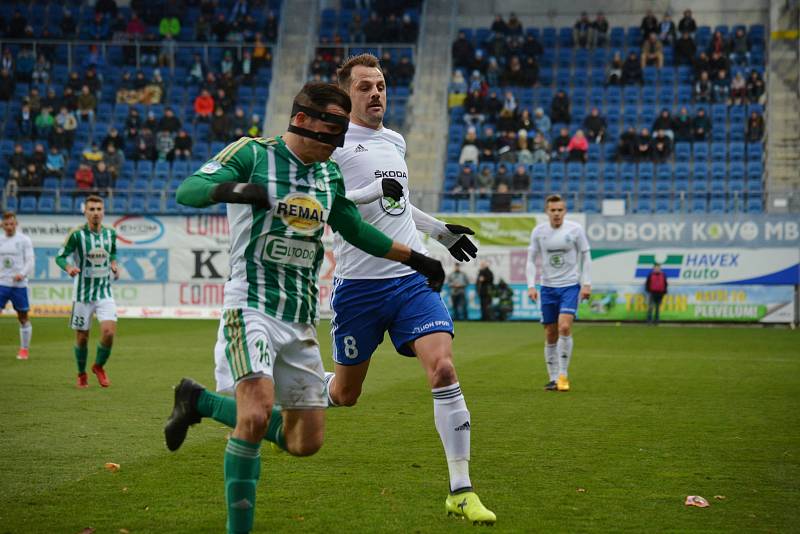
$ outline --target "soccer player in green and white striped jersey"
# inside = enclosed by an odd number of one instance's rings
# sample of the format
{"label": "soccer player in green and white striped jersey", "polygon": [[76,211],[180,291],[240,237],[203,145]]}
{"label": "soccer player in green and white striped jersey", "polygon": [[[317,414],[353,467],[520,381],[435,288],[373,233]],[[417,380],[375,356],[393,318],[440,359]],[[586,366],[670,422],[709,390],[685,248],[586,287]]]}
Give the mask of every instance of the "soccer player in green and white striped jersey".
{"label": "soccer player in green and white striped jersey", "polygon": [[108,387],[110,383],[104,368],[110,356],[116,329],[116,308],[110,283],[119,276],[116,258],[116,233],[114,229],[102,225],[104,214],[104,201],[100,196],[90,195],[85,202],[86,224],[72,230],[66,239],[55,260],[58,266],[74,278],[73,307],[70,322],[71,328],[76,331],[76,343],[74,351],[78,369],[77,388],[88,388],[86,368],[92,314],[96,314],[101,327],[101,339],[97,347],[95,362],[92,369],[102,387]]}
{"label": "soccer player in green and white striped jersey", "polygon": [[174,451],[183,443],[189,426],[208,416],[235,428],[226,448],[224,465],[229,532],[250,532],[253,521],[256,487],[260,472],[260,441],[265,437],[296,456],[313,455],[323,443],[325,407],[324,374],[316,333],[319,268],[325,255],[321,240],[326,222],[347,241],[373,255],[404,263],[426,276],[431,286],[440,289],[445,276],[441,264],[389,238],[362,220],[355,205],[346,198],[343,179],[336,163],[329,159],[335,147],[343,145],[351,106],[349,95],[333,84],[307,83],[296,97],[287,134],[271,139],[242,138],[228,146],[183,182],[176,195],[179,203],[200,208],[219,202],[226,202],[231,233],[230,276],[225,286],[225,299],[215,350],[217,391],[235,393],[236,399],[210,392],[190,379],[183,379],[175,391],[175,405],[165,427],[166,446]]}

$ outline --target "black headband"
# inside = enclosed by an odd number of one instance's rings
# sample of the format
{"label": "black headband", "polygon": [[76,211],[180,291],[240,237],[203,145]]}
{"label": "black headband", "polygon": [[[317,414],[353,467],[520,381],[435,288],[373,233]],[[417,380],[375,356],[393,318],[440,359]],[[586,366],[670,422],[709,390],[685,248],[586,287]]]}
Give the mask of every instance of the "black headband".
{"label": "black headband", "polygon": [[337,134],[318,132],[295,126],[290,124],[287,131],[336,147],[344,147],[345,135],[349,126],[349,119],[341,115],[317,110],[312,108],[301,105],[296,102],[294,102],[290,117],[294,117],[298,112],[302,112],[311,117],[316,118],[329,124],[337,125],[342,127],[342,131]]}

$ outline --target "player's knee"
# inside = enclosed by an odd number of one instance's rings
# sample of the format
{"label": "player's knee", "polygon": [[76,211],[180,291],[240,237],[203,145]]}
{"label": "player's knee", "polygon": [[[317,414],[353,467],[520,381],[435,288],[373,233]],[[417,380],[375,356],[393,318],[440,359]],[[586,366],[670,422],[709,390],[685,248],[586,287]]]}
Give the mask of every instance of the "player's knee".
{"label": "player's knee", "polygon": [[267,430],[268,420],[267,412],[253,411],[249,411],[240,415],[237,420],[237,430],[241,430],[247,438],[256,441],[262,439]]}
{"label": "player's knee", "polygon": [[457,381],[457,377],[454,365],[449,354],[444,354],[438,358],[434,366],[431,378],[433,388],[434,387],[443,387],[453,384]]}
{"label": "player's knee", "polygon": [[561,336],[570,336],[571,334],[571,325],[566,323],[560,323],[558,329],[558,335]]}
{"label": "player's knee", "polygon": [[339,390],[334,390],[332,397],[335,403],[339,406],[353,406],[356,404],[361,393],[361,387],[350,387],[348,388],[343,388]]}
{"label": "player's knee", "polygon": [[307,437],[304,439],[291,443],[287,443],[289,452],[294,456],[311,456],[320,450],[323,444],[323,439],[321,435],[319,436]]}

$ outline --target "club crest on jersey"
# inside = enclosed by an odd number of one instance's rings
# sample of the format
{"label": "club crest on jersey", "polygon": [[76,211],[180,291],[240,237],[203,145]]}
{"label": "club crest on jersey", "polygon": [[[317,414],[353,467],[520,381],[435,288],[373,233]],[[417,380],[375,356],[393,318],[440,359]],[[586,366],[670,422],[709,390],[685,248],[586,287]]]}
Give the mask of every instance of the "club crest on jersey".
{"label": "club crest on jersey", "polygon": [[328,212],[317,199],[305,193],[298,192],[289,194],[278,202],[275,209],[276,215],[280,216],[282,221],[286,226],[299,233],[306,234],[311,234],[322,228],[327,221],[328,216]]}
{"label": "club crest on jersey", "polygon": [[13,267],[14,266],[14,262],[12,258],[10,257],[4,257],[3,260],[3,266],[5,269],[9,269]]}
{"label": "club crest on jersey", "polygon": [[380,202],[381,206],[384,212],[391,216],[399,216],[404,213],[407,203],[405,197],[402,197],[397,201],[389,197],[381,197]]}

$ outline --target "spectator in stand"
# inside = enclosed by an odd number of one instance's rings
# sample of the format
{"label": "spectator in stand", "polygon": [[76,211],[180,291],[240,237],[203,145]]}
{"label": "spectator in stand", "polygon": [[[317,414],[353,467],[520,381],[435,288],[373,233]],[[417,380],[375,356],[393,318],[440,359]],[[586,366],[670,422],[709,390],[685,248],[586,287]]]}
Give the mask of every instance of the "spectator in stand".
{"label": "spectator in stand", "polygon": [[619,51],[615,52],[607,70],[606,77],[606,85],[610,86],[613,85],[621,85],[622,83],[623,68],[624,64]]}
{"label": "spectator in stand", "polygon": [[712,80],[716,78],[719,71],[723,70],[729,73],[730,69],[730,63],[726,55],[722,52],[714,51],[711,56],[709,63],[709,73]]}
{"label": "spectator in stand", "polygon": [[509,187],[505,182],[498,184],[497,188],[493,193],[490,202],[490,211],[496,213],[507,213],[511,211],[512,195],[509,191]]}
{"label": "spectator in stand", "polygon": [[707,49],[708,54],[711,55],[716,52],[722,54],[726,53],[727,49],[727,44],[720,30],[716,30],[713,34]]}
{"label": "spectator in stand", "polygon": [[511,190],[516,193],[525,193],[530,189],[531,183],[531,177],[528,173],[525,165],[519,164],[516,168],[511,180]]}
{"label": "spectator in stand", "polygon": [[179,19],[175,16],[166,15],[159,21],[159,35],[163,38],[169,38],[176,39],[180,33],[181,29],[181,24]]}
{"label": "spectator in stand", "polygon": [[165,131],[175,135],[181,128],[182,126],[181,120],[175,115],[173,110],[171,107],[167,107],[164,112],[164,116],[159,121],[157,129],[159,131]]}
{"label": "spectator in stand", "polygon": [[535,57],[533,56],[529,56],[525,58],[522,68],[522,85],[526,87],[535,87],[538,83],[539,71],[539,67]]}
{"label": "spectator in stand", "polygon": [[94,122],[94,116],[97,105],[97,98],[91,93],[89,87],[86,85],[82,85],[81,92],[77,99],[78,109],[78,117],[80,121],[85,121]]}
{"label": "spectator in stand", "polygon": [[519,115],[516,125],[517,130],[522,129],[526,131],[535,131],[535,125],[529,109],[523,109]]}
{"label": "spectator in stand", "polygon": [[148,142],[146,138],[140,137],[137,142],[133,155],[133,161],[155,161],[157,155],[154,144]]}
{"label": "spectator in stand", "polygon": [[593,107],[588,116],[586,116],[583,122],[583,127],[586,131],[586,135],[591,142],[598,143],[603,143],[605,134],[607,127],[607,123],[604,117],[601,116],[598,107]]}
{"label": "spectator in stand", "polygon": [[735,76],[730,85],[730,93],[731,103],[734,105],[743,105],[747,103],[747,93],[746,80],[741,71],[737,71]]}
{"label": "spectator in stand", "polygon": [[416,42],[418,33],[418,26],[408,13],[404,13],[402,17],[399,32],[399,42],[412,43]]}
{"label": "spectator in stand", "polygon": [[246,85],[252,85],[254,77],[256,71],[255,64],[252,54],[249,50],[242,50],[242,58],[239,62],[236,70],[238,77],[240,83]]}
{"label": "spectator in stand", "polygon": [[550,120],[554,123],[570,123],[571,119],[569,99],[565,91],[559,90],[554,96],[551,102]]}
{"label": "spectator in stand", "polygon": [[683,31],[675,43],[675,51],[674,56],[676,65],[692,65],[694,61],[697,48],[694,40],[689,32]]}
{"label": "spectator in stand", "polygon": [[415,66],[410,62],[410,58],[406,56],[402,56],[394,72],[396,84],[402,86],[409,86],[413,79],[415,72]]}
{"label": "spectator in stand", "polygon": [[508,35],[508,26],[501,15],[497,14],[490,28],[493,33],[502,35],[504,37]]}
{"label": "spectator in stand", "polygon": [[73,112],[69,110],[66,106],[62,106],[59,113],[56,117],[56,124],[63,129],[66,137],[68,150],[72,148],[76,131],[78,126],[77,118]]}
{"label": "spectator in stand", "polygon": [[707,141],[710,136],[710,132],[712,124],[706,113],[705,108],[699,108],[696,115],[693,120],[694,141]]}
{"label": "spectator in stand", "polygon": [[552,124],[549,116],[545,115],[543,108],[539,107],[535,109],[533,121],[536,131],[545,135],[549,135]]}
{"label": "spectator in stand", "polygon": [[484,167],[479,173],[477,177],[477,184],[478,192],[482,194],[486,194],[490,192],[494,189],[494,176],[490,168]]}
{"label": "spectator in stand", "polygon": [[97,41],[107,40],[110,36],[110,27],[104,16],[100,13],[95,13],[95,15],[91,22],[87,25],[81,24],[82,32],[82,36],[88,40]]}
{"label": "spectator in stand", "polygon": [[45,175],[58,178],[63,178],[66,166],[66,162],[64,154],[58,150],[56,146],[51,145],[47,157],[45,167]]}
{"label": "spectator in stand", "polygon": [[120,151],[124,151],[125,147],[125,139],[121,136],[116,128],[112,126],[108,129],[108,133],[103,139],[101,143],[101,147],[106,147],[109,145],[113,145],[115,149]]}
{"label": "spectator in stand", "polygon": [[588,48],[593,41],[593,25],[589,18],[588,13],[583,11],[573,26],[573,43],[575,47]]}
{"label": "spectator in stand", "polygon": [[720,70],[712,83],[712,91],[713,101],[716,103],[730,104],[730,82],[727,77],[727,74],[725,70]]}
{"label": "spectator in stand", "polygon": [[21,140],[32,139],[35,137],[35,117],[28,102],[24,101],[17,115],[17,124],[18,132],[17,139]]}
{"label": "spectator in stand", "polygon": [[215,108],[220,108],[226,113],[230,113],[234,106],[234,101],[232,97],[225,89],[219,88],[216,92],[214,99],[215,103]]}
{"label": "spectator in stand", "polygon": [[552,159],[564,161],[568,160],[569,152],[570,138],[568,128],[562,127],[559,132],[559,135],[554,138],[552,145],[553,152]]}
{"label": "spectator in stand", "polygon": [[669,137],[662,130],[658,130],[651,140],[652,148],[652,158],[655,163],[664,163],[670,158],[672,150],[672,144]]}
{"label": "spectator in stand", "polygon": [[44,54],[39,54],[39,55],[32,71],[32,79],[33,83],[45,84],[45,85],[49,84],[51,68],[51,64]]}
{"label": "spectator in stand", "polygon": [[201,54],[194,54],[192,63],[189,68],[187,82],[196,85],[201,84],[205,79],[208,72],[207,68],[200,55]]}
{"label": "spectator in stand", "polygon": [[475,77],[475,72],[478,71],[478,80],[481,84],[481,85],[485,84],[485,90],[481,91],[484,93],[488,90],[488,85],[485,81],[481,79],[481,75],[485,73],[487,68],[488,62],[484,57],[484,51],[478,48],[475,52],[473,59],[470,65],[470,69],[473,71],[471,83]]}
{"label": "spectator in stand", "polygon": [[592,39],[591,43],[592,48],[599,47],[605,47],[608,41],[609,24],[603,12],[598,12],[595,19],[592,24]]}
{"label": "spectator in stand", "polygon": [[678,25],[678,31],[682,33],[685,32],[693,37],[697,29],[697,26],[690,9],[686,9],[683,14],[683,16]]}
{"label": "spectator in stand", "polygon": [[181,129],[174,141],[174,150],[173,159],[186,160],[191,159],[193,143],[193,140],[186,130]]}
{"label": "spectator in stand", "polygon": [[56,94],[55,90],[52,86],[47,89],[46,96],[42,100],[42,107],[49,107],[53,113],[53,111],[60,108],[61,101]]}
{"label": "spectator in stand", "polygon": [[522,65],[518,56],[515,55],[510,58],[506,69],[501,78],[501,85],[508,86],[522,86],[525,82],[525,74],[522,69]]}
{"label": "spectator in stand", "polygon": [[496,91],[491,91],[488,97],[484,101],[484,108],[487,122],[496,122],[498,115],[503,107],[503,103],[498,96]]}
{"label": "spectator in stand", "polygon": [[620,139],[617,146],[617,155],[618,159],[626,161],[631,161],[635,160],[638,147],[638,136],[634,127],[630,126],[620,135]]}
{"label": "spectator in stand", "polygon": [[26,172],[20,177],[19,188],[22,192],[26,192],[33,193],[38,198],[41,193],[41,189],[43,184],[43,177],[44,167],[41,168],[32,162],[29,162],[26,167]]}
{"label": "spectator in stand", "polygon": [[92,167],[96,166],[98,162],[102,161],[103,157],[103,153],[98,147],[97,143],[93,143],[87,146],[81,154],[82,162],[86,163],[92,166]]}
{"label": "spectator in stand", "polygon": [[94,172],[92,166],[86,163],[80,163],[79,166],[74,175],[75,181],[75,187],[80,190],[87,191],[93,188],[94,184]]}
{"label": "spectator in stand", "polygon": [[710,72],[711,70],[711,64],[708,56],[705,52],[701,52],[701,53],[697,55],[693,63],[693,69],[695,80],[698,79],[703,71]]}
{"label": "spectator in stand", "polygon": [[128,109],[128,114],[125,120],[125,128],[128,133],[128,136],[131,137],[138,135],[138,131],[143,125],[138,109],[136,107],[132,107]]}
{"label": "spectator in stand", "polygon": [[105,192],[110,190],[113,186],[114,181],[112,175],[105,162],[101,160],[93,170],[93,189],[94,189],[100,192]]}
{"label": "spectator in stand", "polygon": [[467,126],[475,126],[480,127],[485,119],[485,107],[484,100],[481,96],[479,91],[473,90],[466,98],[464,104],[464,111],[463,120]]}
{"label": "spectator in stand", "polygon": [[585,163],[587,159],[588,147],[588,142],[582,130],[577,130],[575,134],[571,139],[567,147],[568,155],[568,161],[573,161]]}
{"label": "spectator in stand", "polygon": [[488,94],[489,88],[488,84],[483,77],[480,71],[474,70],[471,75],[467,83],[467,87],[468,93],[472,93],[474,91],[478,91],[478,94],[482,97],[486,97]]}
{"label": "spectator in stand", "polygon": [[532,148],[533,163],[547,163],[550,159],[550,146],[542,131],[537,131],[534,137]]}
{"label": "spectator in stand", "polygon": [[11,19],[9,20],[5,36],[12,39],[20,39],[24,38],[25,30],[28,24],[27,19],[24,17],[19,9],[15,9]]}
{"label": "spectator in stand", "polygon": [[651,136],[647,128],[642,128],[637,137],[637,144],[636,151],[634,156],[635,160],[640,162],[649,161],[652,159],[652,142]]}
{"label": "spectator in stand", "polygon": [[28,163],[33,163],[41,174],[43,174],[46,166],[47,157],[47,153],[42,143],[36,143],[34,150],[29,159]]}
{"label": "spectator in stand", "polygon": [[125,159],[123,151],[117,149],[113,142],[104,145],[105,147],[105,151],[103,155],[103,160],[112,176],[115,179],[121,174]]}
{"label": "spectator in stand", "polygon": [[240,137],[244,136],[246,131],[249,126],[249,121],[245,115],[244,110],[240,107],[236,107],[233,115],[231,118],[231,132],[229,132],[229,138],[237,139]]}
{"label": "spectator in stand", "polygon": [[690,116],[687,108],[684,106],[680,109],[679,113],[673,122],[674,142],[691,142],[693,139],[693,124],[692,117]]}
{"label": "spectator in stand", "polygon": [[521,128],[517,133],[516,162],[525,165],[534,163],[532,152],[530,150],[530,139],[529,141],[527,130]]}
{"label": "spectator in stand", "polygon": [[28,162],[28,158],[24,152],[23,144],[16,143],[11,154],[5,157],[8,163],[9,175],[10,178],[18,181],[22,173],[24,173]]}
{"label": "spectator in stand", "polygon": [[762,141],[765,130],[765,124],[763,116],[756,111],[752,111],[748,119],[746,135],[747,142],[753,143]]}
{"label": "spectator in stand", "polygon": [[736,29],[734,35],[730,38],[729,45],[730,55],[729,57],[731,62],[740,65],[747,65],[750,60],[750,53],[748,39],[744,29],[740,27]]}
{"label": "spectator in stand", "polygon": [[55,147],[59,152],[68,153],[71,149],[72,144],[63,128],[60,126],[56,125],[52,132],[48,141],[50,147]]}
{"label": "spectator in stand", "polygon": [[253,114],[251,117],[250,123],[246,131],[246,135],[250,137],[260,137],[262,132],[262,127],[260,118],[258,114]]}
{"label": "spectator in stand", "polygon": [[457,38],[454,42],[451,48],[454,68],[461,69],[468,69],[474,56],[475,51],[473,46],[470,41],[466,39],[466,34],[463,32],[459,32]]}
{"label": "spectator in stand", "polygon": [[631,51],[624,63],[622,69],[622,77],[621,81],[623,85],[643,84],[643,77],[642,66],[635,52]]}
{"label": "spectator in stand", "polygon": [[194,104],[195,120],[203,122],[208,122],[210,119],[214,110],[214,99],[207,90],[202,90],[195,100]]}
{"label": "spectator in stand", "polygon": [[645,16],[643,18],[640,26],[642,38],[643,42],[649,38],[650,34],[658,34],[659,28],[659,23],[652,10],[648,9]]}
{"label": "spectator in stand", "polygon": [[499,141],[499,147],[497,153],[499,162],[510,163],[516,163],[517,159],[516,148],[518,142],[516,136],[516,132],[512,130],[502,131]]}
{"label": "spectator in stand", "polygon": [[230,129],[230,122],[227,115],[226,115],[221,107],[216,107],[210,122],[211,141],[225,141],[229,140],[228,136]]}
{"label": "spectator in stand", "polygon": [[350,36],[350,41],[354,43],[365,43],[365,35],[363,29],[363,22],[360,13],[354,13],[351,20],[348,24],[348,33]]}
{"label": "spectator in stand", "polygon": [[55,124],[55,120],[51,113],[51,109],[47,107],[43,107],[35,120],[35,125],[36,137],[40,139],[48,139]]}
{"label": "spectator in stand", "polygon": [[642,47],[641,63],[642,69],[647,66],[655,65],[659,69],[663,67],[664,59],[663,46],[656,33],[651,33],[645,41]]}
{"label": "spectator in stand", "polygon": [[709,75],[707,71],[702,71],[700,77],[695,84],[693,94],[693,98],[694,102],[711,102],[713,87],[711,82],[709,79]]}
{"label": "spectator in stand", "polygon": [[176,51],[176,42],[173,36],[168,35],[161,40],[159,56],[158,57],[158,65],[161,67],[169,67],[170,69],[174,68]]}
{"label": "spectator in stand", "polygon": [[16,85],[16,81],[8,70],[2,69],[0,72],[0,101],[9,101],[14,95]]}
{"label": "spectator in stand", "polygon": [[674,22],[672,21],[670,13],[666,11],[659,25],[658,38],[664,46],[672,46],[676,39],[676,30]]}
{"label": "spectator in stand", "polygon": [[455,193],[473,193],[477,187],[477,181],[471,165],[463,165],[457,178],[457,182],[452,191]]}
{"label": "spectator in stand", "polygon": [[652,126],[652,131],[663,131],[666,136],[670,138],[670,140],[674,139],[673,126],[674,122],[669,109],[664,107],[656,118]]}
{"label": "spectator in stand", "polygon": [[476,164],[479,159],[479,153],[478,142],[475,127],[469,127],[464,140],[459,157],[459,164],[464,165],[468,163]]}
{"label": "spectator in stand", "polygon": [[746,84],[747,93],[748,99],[750,103],[758,103],[763,104],[765,97],[765,84],[763,79],[758,71],[752,70]]}
{"label": "spectator in stand", "polygon": [[158,160],[163,161],[171,161],[174,154],[175,144],[175,135],[167,130],[161,130],[156,133],[155,146]]}
{"label": "spectator in stand", "polygon": [[226,42],[228,34],[230,31],[230,26],[225,17],[224,13],[218,13],[215,19],[211,25],[211,33],[213,34],[215,41],[221,43]]}
{"label": "spectator in stand", "polygon": [[524,29],[519,19],[513,11],[510,15],[507,25],[507,35],[511,37],[523,35]]}
{"label": "spectator in stand", "polygon": [[381,42],[384,29],[382,21],[376,12],[372,12],[364,26],[364,32],[366,43]]}
{"label": "spectator in stand", "polygon": [[14,58],[9,48],[5,48],[0,59],[0,69],[7,71],[12,76],[15,74],[16,66]]}
{"label": "spectator in stand", "polygon": [[27,101],[29,105],[34,116],[38,115],[41,110],[42,106],[41,99],[38,88],[34,86],[31,88],[27,97]]}
{"label": "spectator in stand", "polygon": [[143,21],[139,18],[138,14],[134,11],[131,16],[130,20],[128,22],[126,27],[126,31],[130,39],[136,40],[140,38],[144,35],[146,30],[146,26]]}
{"label": "spectator in stand", "polygon": [[271,43],[275,43],[277,41],[278,25],[279,27],[278,20],[274,12],[268,12],[266,21],[264,27],[264,36],[267,42]]}
{"label": "spectator in stand", "polygon": [[497,167],[494,182],[494,189],[496,190],[500,185],[504,185],[510,187],[512,177],[510,173],[506,164],[500,163]]}

